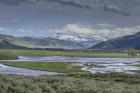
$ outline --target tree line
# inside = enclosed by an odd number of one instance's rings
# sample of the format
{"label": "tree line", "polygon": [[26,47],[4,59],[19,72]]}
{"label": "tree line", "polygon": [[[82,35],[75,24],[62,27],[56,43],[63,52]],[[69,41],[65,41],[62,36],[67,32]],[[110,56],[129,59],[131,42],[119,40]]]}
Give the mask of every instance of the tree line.
{"label": "tree line", "polygon": [[128,55],[131,56],[140,56],[140,50],[132,49],[130,50],[128,50]]}

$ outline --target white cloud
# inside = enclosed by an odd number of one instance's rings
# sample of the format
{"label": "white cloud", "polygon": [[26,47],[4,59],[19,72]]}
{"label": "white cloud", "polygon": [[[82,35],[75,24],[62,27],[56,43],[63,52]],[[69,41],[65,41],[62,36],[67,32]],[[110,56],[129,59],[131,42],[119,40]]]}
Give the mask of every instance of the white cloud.
{"label": "white cloud", "polygon": [[102,27],[116,27],[116,25],[108,24],[97,24],[97,26]]}
{"label": "white cloud", "polygon": [[19,32],[25,32],[25,30],[23,29],[19,29]]}
{"label": "white cloud", "polygon": [[35,32],[29,29],[21,29],[23,28],[17,30],[20,32],[25,33],[30,33]]}
{"label": "white cloud", "polygon": [[6,31],[8,29],[1,27],[0,26],[0,31]]}
{"label": "white cloud", "polygon": [[67,25],[62,29],[70,33],[71,32],[81,34],[89,34],[93,31],[92,30],[90,27],[78,24],[69,24]]}
{"label": "white cloud", "polygon": [[76,36],[88,38],[95,38],[100,40],[104,40],[111,39],[124,36],[133,34],[140,31],[140,26],[123,27],[119,27],[112,25],[105,24],[93,26],[94,27],[84,25],[76,24],[69,24],[64,27],[60,29],[50,29],[49,31],[57,33],[60,33],[64,35]]}

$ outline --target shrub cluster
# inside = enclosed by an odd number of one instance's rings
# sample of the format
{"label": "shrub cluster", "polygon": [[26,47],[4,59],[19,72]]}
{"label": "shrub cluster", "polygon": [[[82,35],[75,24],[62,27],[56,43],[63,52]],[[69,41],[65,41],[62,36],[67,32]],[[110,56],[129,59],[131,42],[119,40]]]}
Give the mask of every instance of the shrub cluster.
{"label": "shrub cluster", "polygon": [[[95,75],[83,75],[81,74],[76,76],[76,74],[69,74],[69,75],[51,76],[35,76],[37,77],[30,76],[26,76],[8,75],[0,75],[0,93],[140,93],[140,76],[130,75],[125,75],[105,74],[99,75],[101,74]],[[117,77],[118,79],[119,80],[124,79],[125,82],[121,81],[117,82]],[[129,82],[130,78],[134,79],[133,82]],[[111,76],[112,75],[114,76]]]}

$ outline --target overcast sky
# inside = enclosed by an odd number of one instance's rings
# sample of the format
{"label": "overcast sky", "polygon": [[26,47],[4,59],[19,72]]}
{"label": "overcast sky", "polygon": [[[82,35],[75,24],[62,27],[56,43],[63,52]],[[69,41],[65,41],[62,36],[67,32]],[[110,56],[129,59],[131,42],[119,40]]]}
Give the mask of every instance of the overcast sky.
{"label": "overcast sky", "polygon": [[0,33],[4,34],[8,34],[18,36],[37,36],[42,37],[53,36],[58,33],[60,33],[68,35],[78,35],[82,37],[102,37],[113,38],[125,35],[136,33],[136,32],[140,31],[140,0],[0,0]]}

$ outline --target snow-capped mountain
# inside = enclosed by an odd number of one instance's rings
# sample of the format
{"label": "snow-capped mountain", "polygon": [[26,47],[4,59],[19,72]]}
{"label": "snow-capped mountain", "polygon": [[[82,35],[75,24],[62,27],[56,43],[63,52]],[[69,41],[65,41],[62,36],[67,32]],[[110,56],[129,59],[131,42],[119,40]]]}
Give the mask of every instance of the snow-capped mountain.
{"label": "snow-capped mountain", "polygon": [[59,33],[55,35],[55,39],[56,38],[60,40],[63,40],[75,42],[79,43],[83,45],[87,48],[92,46],[102,41],[102,39],[96,38],[88,38],[82,37],[75,35],[70,35]]}
{"label": "snow-capped mountain", "polygon": [[68,35],[59,33],[55,35],[56,38],[61,40],[65,40],[78,42],[83,41],[89,41],[85,38],[84,38],[72,35]]}

